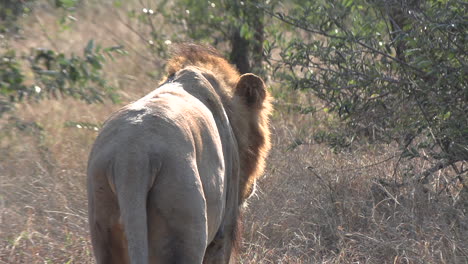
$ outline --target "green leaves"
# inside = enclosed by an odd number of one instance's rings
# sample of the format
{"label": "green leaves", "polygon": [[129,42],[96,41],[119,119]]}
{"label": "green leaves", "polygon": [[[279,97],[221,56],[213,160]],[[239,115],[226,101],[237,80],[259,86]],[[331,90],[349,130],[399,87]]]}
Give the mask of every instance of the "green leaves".
{"label": "green leaves", "polygon": [[16,60],[16,53],[12,50],[10,50],[0,55],[0,116],[5,112],[9,111],[13,109],[13,102],[17,101],[18,99],[22,99],[27,88],[23,83],[25,77],[21,71],[20,64]]}
{"label": "green leaves", "polygon": [[79,1],[77,0],[55,0],[56,7],[61,7],[67,9],[75,8],[77,5]]}
{"label": "green leaves", "polygon": [[[468,90],[466,42],[468,38],[468,25],[465,20],[466,6],[459,1],[395,2],[376,1],[372,2],[357,0],[327,1],[309,1],[297,0],[290,10],[281,10],[281,17],[274,12],[269,13],[278,20],[294,27],[282,39],[274,38],[282,46],[280,50],[281,61],[274,76],[292,89],[306,89],[324,101],[330,114],[336,114],[344,123],[343,136],[365,140],[389,142],[395,141],[404,146],[403,158],[421,158],[419,150],[412,149],[412,141],[416,138],[428,157],[443,157],[452,161],[468,160]],[[319,137],[321,141],[336,142],[337,136]]]}
{"label": "green leaves", "polygon": [[16,0],[2,0],[0,3],[0,33],[17,32],[20,28],[19,24],[17,24],[17,18],[21,17],[21,15],[29,13],[31,11],[28,5],[34,0],[24,0],[20,1]]}
{"label": "green leaves", "polygon": [[253,40],[254,36],[254,29],[250,27],[248,23],[244,23],[240,28],[240,33],[241,37],[247,40]]}
{"label": "green leaves", "polygon": [[23,89],[22,84],[24,80],[24,76],[21,72],[20,66],[16,59],[16,55],[13,50],[9,50],[3,54],[0,58],[0,93],[5,94],[13,90]]}
{"label": "green leaves", "polygon": [[19,61],[15,53],[11,50],[6,52],[0,56],[0,115],[12,109],[15,103],[25,99],[30,99],[39,100],[43,98],[59,98],[63,96],[70,96],[88,103],[102,103],[106,98],[114,102],[118,102],[118,95],[113,87],[109,85],[104,77],[103,66],[107,57],[112,58],[112,53],[124,53],[123,48],[119,46],[102,49],[100,46],[95,44],[93,40],[89,40],[83,51],[83,58],[73,54],[69,56],[62,53],[57,53],[51,50],[41,49],[35,49],[28,58],[34,79],[34,84],[30,85],[25,85],[25,78]]}

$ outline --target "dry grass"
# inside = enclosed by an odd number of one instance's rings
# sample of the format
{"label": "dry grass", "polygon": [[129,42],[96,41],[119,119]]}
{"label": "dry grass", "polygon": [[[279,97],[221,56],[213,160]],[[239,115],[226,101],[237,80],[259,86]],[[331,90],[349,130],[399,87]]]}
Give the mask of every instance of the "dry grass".
{"label": "dry grass", "polygon": [[[296,103],[317,104],[311,96],[290,93],[280,97],[272,124],[274,145],[268,164],[268,170],[244,215],[244,239],[238,263],[468,263],[468,222],[466,216],[468,195],[456,186],[445,188],[442,183],[423,186],[414,183],[399,187],[386,186],[377,179],[400,180],[408,167],[422,171],[429,165],[423,162],[398,163],[398,149],[394,146],[361,146],[347,152],[335,153],[326,146],[313,143],[312,136],[316,130],[334,122],[327,114],[303,115],[292,110],[290,105]],[[85,181],[85,171],[88,152],[96,135],[95,131],[64,126],[66,121],[101,122],[119,105],[89,105],[71,100],[51,101],[22,104],[13,117],[0,120],[1,133],[0,138],[0,263],[93,263],[87,224],[87,207]],[[72,30],[60,33],[54,21],[57,15],[45,7],[26,20],[25,37],[11,43],[24,52],[31,47],[44,46],[70,52],[79,52],[89,38],[94,38],[101,43],[112,45],[122,40],[132,47],[127,57],[120,58],[108,65],[106,71],[113,84],[121,88],[124,103],[139,97],[153,88],[157,82],[145,75],[145,70],[161,66],[139,56],[147,50],[136,35],[121,23],[115,23],[117,14],[102,15],[102,9],[92,5],[90,13],[77,13],[78,22]],[[448,168],[436,176],[441,179],[450,177],[453,173]],[[42,32],[37,16],[47,31],[47,36]],[[280,86],[274,90],[275,94],[285,93]],[[292,142],[303,142],[294,148]]]}
{"label": "dry grass", "polygon": [[286,150],[294,139],[292,130],[282,121],[274,122],[276,142],[270,160],[268,173],[260,183],[260,191],[257,198],[253,199],[246,217],[245,239],[245,250],[240,263],[468,263],[466,208],[454,208],[452,198],[443,195],[435,196],[416,185],[392,189],[379,183],[377,180],[393,174],[398,150],[391,146],[373,150],[366,148],[348,153],[335,154],[322,145],[304,144],[290,151]]}

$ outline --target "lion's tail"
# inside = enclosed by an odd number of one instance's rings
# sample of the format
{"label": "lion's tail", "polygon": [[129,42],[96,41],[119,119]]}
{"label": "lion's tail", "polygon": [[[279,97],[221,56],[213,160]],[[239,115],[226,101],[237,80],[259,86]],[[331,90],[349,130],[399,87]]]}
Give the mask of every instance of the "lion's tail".
{"label": "lion's tail", "polygon": [[135,155],[132,157],[127,157],[120,159],[116,159],[114,165],[114,180],[120,211],[120,220],[123,225],[128,245],[128,252],[131,264],[138,263],[148,263],[148,232],[146,203],[148,192],[148,181],[151,177],[149,174],[149,162],[139,159]]}

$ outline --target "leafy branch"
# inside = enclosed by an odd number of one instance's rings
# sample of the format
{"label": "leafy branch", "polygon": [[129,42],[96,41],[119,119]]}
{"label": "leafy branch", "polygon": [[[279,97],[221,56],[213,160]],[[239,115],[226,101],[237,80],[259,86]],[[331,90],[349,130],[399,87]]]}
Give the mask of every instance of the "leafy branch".
{"label": "leafy branch", "polygon": [[109,85],[103,74],[103,66],[108,58],[113,59],[113,54],[121,54],[125,53],[123,47],[119,46],[104,48],[95,44],[93,40],[90,40],[84,49],[82,58],[73,54],[69,56],[46,49],[35,49],[30,56],[26,57],[33,75],[33,84],[27,85],[25,74],[22,71],[20,60],[16,55],[15,50],[9,50],[0,55],[0,73],[1,77],[0,86],[0,116],[6,112],[14,109],[14,104],[27,99],[39,100],[45,98],[49,98],[72,97],[90,103],[102,103],[106,98],[114,102],[118,102],[119,98],[115,88]]}

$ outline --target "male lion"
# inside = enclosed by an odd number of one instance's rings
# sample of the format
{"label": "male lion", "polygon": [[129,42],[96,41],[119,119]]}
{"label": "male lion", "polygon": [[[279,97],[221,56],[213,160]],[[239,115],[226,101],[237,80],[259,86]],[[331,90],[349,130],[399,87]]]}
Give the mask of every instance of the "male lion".
{"label": "male lion", "polygon": [[89,219],[92,242],[97,263],[229,263],[236,240],[239,214],[243,203],[253,191],[255,180],[263,171],[265,159],[270,147],[269,117],[271,110],[271,100],[262,79],[252,74],[239,75],[237,71],[212,49],[191,44],[180,46],[167,67],[168,77],[162,85],[144,97],[120,109],[107,120],[91,151],[88,164],[88,181]]}

